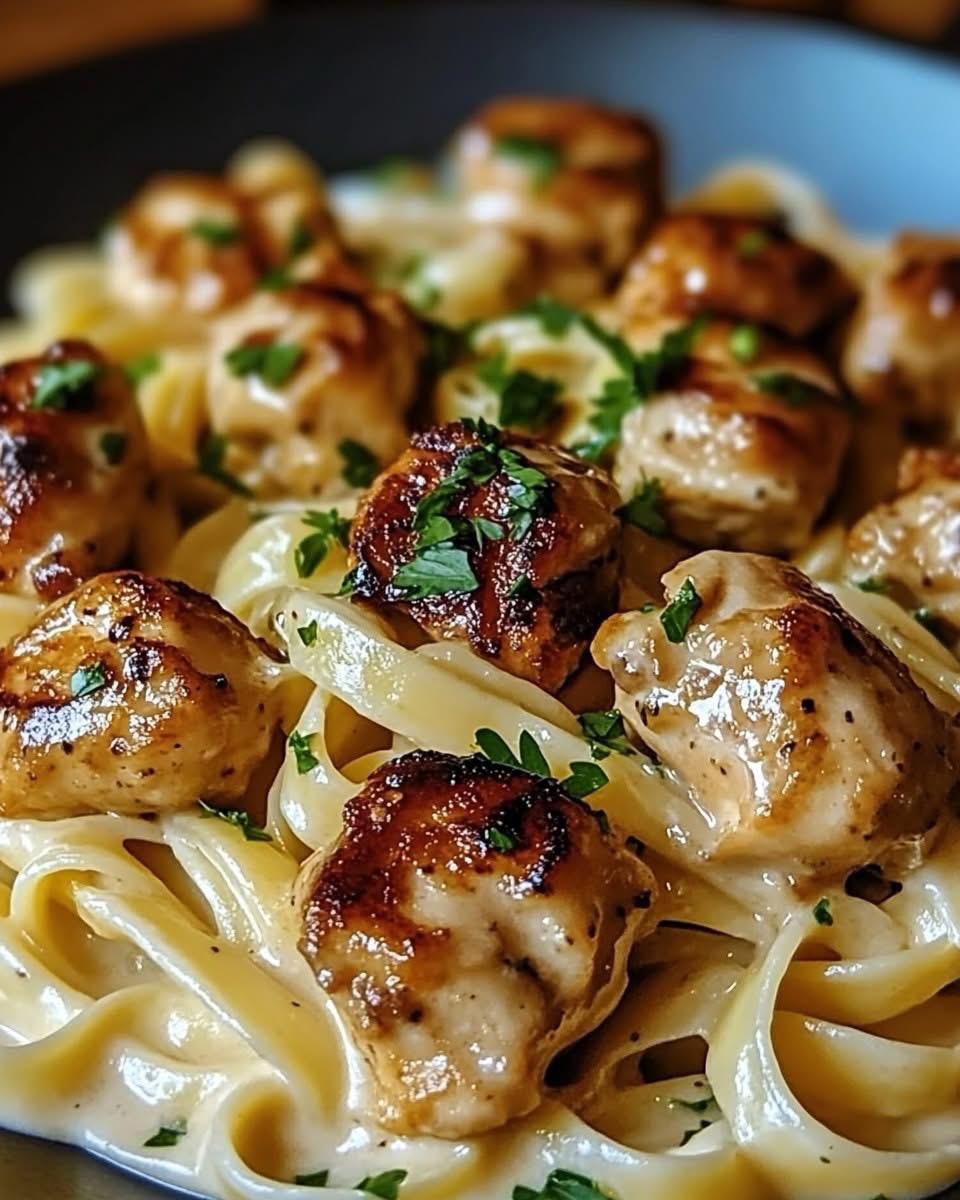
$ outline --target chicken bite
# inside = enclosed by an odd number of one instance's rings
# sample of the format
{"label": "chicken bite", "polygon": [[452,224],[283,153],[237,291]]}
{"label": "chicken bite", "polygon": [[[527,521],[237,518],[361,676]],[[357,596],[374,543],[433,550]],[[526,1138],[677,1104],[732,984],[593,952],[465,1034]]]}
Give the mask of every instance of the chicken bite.
{"label": "chicken bite", "polygon": [[554,693],[578,665],[591,635],[615,604],[619,543],[618,494],[606,474],[556,447],[468,421],[435,427],[414,435],[406,452],[376,481],[363,500],[351,530],[350,555],[354,598],[406,612],[434,638],[465,639],[475,652]]}
{"label": "chicken bite", "polygon": [[213,324],[208,377],[208,403],[213,430],[228,439],[230,470],[259,495],[312,497],[341,476],[345,461],[338,449],[344,441],[361,443],[378,461],[387,461],[400,451],[407,435],[403,418],[414,398],[423,340],[413,315],[395,293],[374,290],[354,291],[303,285],[255,296]]}
{"label": "chicken bite", "polygon": [[850,388],[863,404],[895,406],[907,421],[926,423],[955,422],[960,406],[960,238],[903,232],[894,240],[887,255],[868,282],[850,329],[843,356],[843,371]]}
{"label": "chicken bite", "polygon": [[651,319],[664,314],[688,316],[706,312],[761,323],[792,337],[804,338],[820,327],[853,299],[853,288],[837,265],[820,251],[795,239],[780,224],[745,217],[694,213],[673,213],[661,219],[627,270],[616,298],[616,306],[626,321]]}
{"label": "chicken bite", "polygon": [[912,447],[903,455],[899,468],[899,495],[888,503],[882,503],[864,515],[850,531],[847,543],[846,572],[854,581],[871,580],[875,586],[889,590],[897,600],[919,612],[924,620],[946,634],[954,646],[960,638],[960,450]]}
{"label": "chicken bite", "polygon": [[477,1135],[533,1110],[543,1098],[545,1069],[559,1051],[596,1026],[615,1006],[627,985],[626,957],[648,919],[655,888],[654,877],[600,814],[568,796],[558,782],[483,759],[419,750],[381,766],[344,810],[344,832],[328,856],[319,851],[302,868],[298,889],[302,926],[301,951],[349,1021],[376,1077],[378,1119],[396,1132],[454,1138]]}
{"label": "chicken bite", "polygon": [[512,96],[483,107],[457,134],[453,149],[453,171],[471,220],[511,231],[537,246],[541,260],[534,287],[574,304],[603,293],[624,264],[662,205],[659,143],[653,129],[639,117],[576,100]]}
{"label": "chicken bite", "polygon": [[279,716],[279,685],[283,670],[270,649],[208,596],[183,585],[129,571],[98,576],[50,606],[0,654],[0,817],[57,818],[102,811],[135,815],[187,809],[202,799],[218,806],[241,801],[252,773],[266,753]]}
{"label": "chicken bite", "polygon": [[929,841],[956,798],[957,786],[946,716],[934,707],[892,653],[798,570],[778,560],[752,555],[709,550],[683,562],[662,578],[670,610],[618,614],[605,623],[592,646],[596,662],[613,673],[619,709],[646,744],[692,788],[697,804],[713,818],[715,837],[701,852],[717,860],[759,861],[803,875],[830,877],[889,856],[897,847],[913,850]]}
{"label": "chicken bite", "polygon": [[[701,547],[726,546],[762,552],[786,552],[803,546],[834,491],[853,426],[841,388],[826,365],[808,350],[751,326],[714,321],[705,324],[693,341],[689,356],[673,365],[658,382],[655,396],[626,413],[613,474],[626,498],[641,490],[649,478],[659,482],[663,512],[672,535]],[[633,326],[624,332],[635,350],[648,350],[660,342],[663,324]]]}
{"label": "chicken bite", "polygon": [[0,591],[49,600],[70,590],[81,580],[120,561],[128,547],[146,483],[146,437],[140,414],[125,376],[87,342],[63,341],[51,345],[41,356],[0,365]]}

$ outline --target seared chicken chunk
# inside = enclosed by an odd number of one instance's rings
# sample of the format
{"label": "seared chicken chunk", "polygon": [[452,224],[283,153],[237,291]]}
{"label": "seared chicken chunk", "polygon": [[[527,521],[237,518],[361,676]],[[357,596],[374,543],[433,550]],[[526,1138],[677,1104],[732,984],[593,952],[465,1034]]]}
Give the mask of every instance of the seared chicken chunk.
{"label": "seared chicken chunk", "polygon": [[125,376],[86,342],[64,341],[52,345],[39,357],[11,362],[0,367],[0,590],[49,600],[74,587],[79,580],[118,563],[127,549],[146,481],[146,438],[140,415]]}
{"label": "seared chicken chunk", "polygon": [[269,648],[209,597],[180,583],[158,580],[131,571],[98,576],[50,606],[0,654],[0,817],[56,818],[101,811],[128,814],[171,811],[193,807],[199,799],[226,806],[242,799],[252,772],[266,753],[279,713],[278,685],[282,670]]}
{"label": "seared chicken chunk", "polygon": [[344,441],[360,442],[381,462],[400,452],[406,437],[404,416],[414,397],[422,339],[412,314],[394,293],[383,291],[350,291],[305,285],[276,292],[261,293],[214,323],[208,377],[208,401],[213,430],[227,437],[232,457],[229,467],[260,495],[312,496],[340,477],[344,463],[338,448]]}
{"label": "seared chicken chunk", "polygon": [[499,100],[482,109],[459,131],[454,144],[454,174],[472,220],[511,231],[538,247],[541,259],[535,287],[574,304],[602,293],[625,263],[662,204],[659,143],[653,130],[641,118],[576,100],[520,97]]}
{"label": "seared chicken chunk", "polygon": [[663,217],[629,266],[617,297],[617,306],[627,321],[655,318],[660,314],[693,315],[704,312],[758,322],[796,338],[805,337],[837,313],[853,296],[852,287],[839,268],[823,253],[795,239],[778,224],[749,218],[711,214],[677,213]]}
{"label": "seared chicken chunk", "polygon": [[626,986],[626,956],[647,919],[655,886],[653,876],[598,813],[568,796],[557,782],[483,759],[418,750],[382,766],[344,810],[344,833],[327,857],[320,851],[303,866],[298,886],[302,920],[301,949],[322,984],[344,1011],[374,1072],[380,1121],[397,1132],[454,1138],[479,1134],[533,1110],[543,1098],[545,1069],[557,1052],[596,1026],[615,1006]]}
{"label": "seared chicken chunk", "polygon": [[718,860],[759,860],[804,874],[830,876],[882,859],[895,848],[924,842],[947,814],[957,790],[956,765],[950,758],[948,723],[889,650],[800,572],[779,560],[754,555],[709,550],[683,562],[662,578],[668,597],[685,608],[663,623],[658,612],[617,614],[604,624],[593,644],[595,660],[614,674],[618,707],[647,745],[691,787],[697,802],[715,822],[715,842],[703,850]]}
{"label": "seared chicken chunk", "polygon": [[844,354],[844,375],[853,392],[863,403],[897,406],[907,420],[923,422],[954,421],[960,410],[960,238],[904,233],[895,238],[885,260],[869,280],[848,336]]}
{"label": "seared chicken chunk", "polygon": [[[840,388],[826,365],[809,351],[749,325],[735,326],[716,320],[699,331],[689,356],[666,374],[652,400],[631,410],[623,422],[614,475],[627,498],[642,488],[646,479],[659,480],[662,507],[670,531],[681,539],[702,547],[724,546],[767,552],[789,551],[803,545],[834,490],[851,434],[852,422]],[[663,327],[651,324],[626,330],[634,349],[645,350],[658,343]]]}
{"label": "seared chicken chunk", "polygon": [[870,579],[875,585],[889,589],[895,598],[912,608],[918,608],[929,621],[941,623],[954,641],[960,634],[960,451],[914,447],[901,458],[899,477],[900,493],[892,502],[880,504],[861,518],[848,535],[846,571],[854,581]]}
{"label": "seared chicken chunk", "polygon": [[608,476],[564,451],[526,437],[464,422],[440,426],[414,435],[406,452],[376,481],[363,500],[352,527],[350,547],[355,598],[393,606],[414,618],[432,637],[463,639],[479,654],[550,691],[557,691],[578,665],[591,635],[615,603],[620,523],[615,513],[619,498]]}
{"label": "seared chicken chunk", "polygon": [[187,174],[160,175],[149,181],[133,199],[111,230],[106,243],[109,282],[121,302],[148,314],[168,314],[203,317],[222,311],[250,295],[270,272],[283,272],[298,280],[321,279],[337,286],[363,286],[364,280],[345,255],[326,204],[321,182],[305,165],[297,172],[287,171],[278,178],[264,177],[253,162],[230,178]]}

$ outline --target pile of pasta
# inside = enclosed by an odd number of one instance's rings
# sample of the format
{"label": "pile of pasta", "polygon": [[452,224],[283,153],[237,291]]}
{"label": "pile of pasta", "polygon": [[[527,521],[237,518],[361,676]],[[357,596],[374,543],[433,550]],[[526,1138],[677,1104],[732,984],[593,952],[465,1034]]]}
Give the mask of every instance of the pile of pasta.
{"label": "pile of pasta", "polygon": [[[56,338],[83,338],[131,371],[149,442],[153,490],[136,521],[132,561],[145,572],[179,579],[207,593],[284,653],[284,726],[310,740],[308,771],[288,743],[256,824],[224,821],[202,807],[145,819],[109,814],[0,821],[0,1125],[75,1143],[158,1180],[206,1195],[251,1200],[361,1191],[413,1200],[506,1200],[517,1187],[545,1197],[850,1199],[931,1196],[960,1177],[960,830],[951,828],[881,905],[828,881],[812,895],[777,867],[745,873],[697,853],[710,825],[679,778],[643,752],[605,758],[606,782],[590,801],[640,844],[659,885],[656,930],[632,950],[629,987],[613,1014],[568,1054],[547,1099],[530,1114],[482,1136],[446,1139],[385,1132],[359,1105],[370,1071],[342,1016],[301,955],[292,888],[302,862],[337,841],[344,807],[379,766],[412,749],[474,754],[478,729],[492,729],[511,747],[527,731],[556,775],[585,753],[574,693],[557,698],[451,640],[415,645],[342,594],[348,549],[333,536],[308,573],[298,552],[322,508],[352,520],[362,490],[333,450],[308,495],[262,484],[258,439],[211,448],[211,354],[223,354],[208,321],[161,308],[147,312],[119,301],[102,248],[43,250],[20,268],[13,286],[18,315],[0,333],[0,360],[35,355]],[[441,364],[431,399],[430,420],[498,421],[498,388],[475,369],[477,358],[552,379],[564,406],[550,438],[574,446],[593,436],[591,401],[620,370],[598,301],[588,322],[568,321],[560,332],[514,299],[518,243],[452,202],[426,167],[397,163],[333,182],[330,202],[337,227],[370,272],[426,315],[425,339],[469,324],[472,353]],[[858,587],[843,564],[849,516],[842,498],[793,560],[898,657],[938,709],[960,712],[960,665],[949,647],[884,590]],[[697,210],[780,216],[794,234],[837,258],[852,280],[866,279],[884,250],[849,237],[809,186],[779,167],[748,163],[725,168],[683,204]],[[292,147],[261,143],[241,151],[225,175],[266,186],[316,172]],[[8,593],[0,596],[0,633],[9,640],[34,618],[36,601]],[[384,467],[403,440],[388,429],[374,457]]]}

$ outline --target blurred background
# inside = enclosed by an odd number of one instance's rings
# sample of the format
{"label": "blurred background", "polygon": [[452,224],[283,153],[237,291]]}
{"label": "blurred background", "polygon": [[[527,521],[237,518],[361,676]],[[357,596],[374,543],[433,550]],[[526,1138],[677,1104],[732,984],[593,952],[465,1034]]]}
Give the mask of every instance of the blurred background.
{"label": "blurred background", "polygon": [[[0,0],[0,79],[20,78],[43,70],[113,50],[253,20],[274,8],[308,7],[309,0],[93,0]],[[960,55],[960,0],[731,0],[731,6],[798,13],[857,25],[888,36],[937,47]],[[707,7],[723,6],[718,0]]]}

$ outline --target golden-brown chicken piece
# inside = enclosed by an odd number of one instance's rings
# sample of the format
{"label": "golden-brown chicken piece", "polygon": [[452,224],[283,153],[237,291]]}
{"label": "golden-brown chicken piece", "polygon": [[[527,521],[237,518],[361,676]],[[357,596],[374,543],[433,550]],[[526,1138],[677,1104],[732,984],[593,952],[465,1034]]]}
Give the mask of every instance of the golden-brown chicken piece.
{"label": "golden-brown chicken piece", "polygon": [[199,799],[226,806],[242,799],[252,772],[265,755],[279,715],[278,685],[283,670],[267,647],[211,598],[180,583],[160,580],[130,571],[97,576],[47,608],[0,656],[0,817],[56,818],[102,811],[127,814],[172,811],[193,807]]}
{"label": "golden-brown chicken piece", "polygon": [[355,598],[405,611],[435,638],[465,639],[476,653],[552,692],[558,690],[579,663],[591,635],[615,604],[620,524],[615,512],[620,499],[607,475],[560,449],[486,425],[465,422],[439,426],[414,435],[406,452],[375,483],[362,502],[352,528],[350,546]]}
{"label": "golden-brown chicken piece", "polygon": [[[660,481],[662,512],[672,535],[704,548],[723,546],[766,552],[782,552],[803,546],[833,492],[852,429],[851,416],[837,382],[826,365],[808,350],[751,326],[712,321],[694,339],[689,357],[668,372],[651,400],[626,414],[615,464],[615,477],[624,495],[630,498],[649,478]],[[646,324],[625,331],[635,351],[657,346],[664,327]]]}
{"label": "golden-brown chicken piece", "polygon": [[906,452],[899,465],[899,496],[865,514],[848,534],[846,574],[855,581],[869,579],[886,588],[905,606],[921,610],[925,619],[936,624],[954,642],[960,635],[960,451],[913,447]]}
{"label": "golden-brown chicken piece", "polygon": [[49,600],[68,591],[85,577],[118,563],[126,552],[146,481],[146,438],[139,412],[124,373],[107,362],[88,342],[62,341],[50,346],[41,356],[0,365],[0,590]]}
{"label": "golden-brown chicken piece", "polygon": [[406,439],[404,416],[414,397],[423,339],[414,317],[397,295],[386,291],[352,291],[305,285],[255,296],[214,323],[208,377],[208,405],[214,430],[229,439],[229,468],[259,494],[310,497],[341,476],[344,462],[338,448],[344,440],[362,443],[381,463],[398,454]]}
{"label": "golden-brown chicken piece", "polygon": [[866,404],[896,406],[907,420],[918,422],[954,421],[960,411],[960,238],[903,232],[893,242],[885,259],[868,282],[848,335],[844,352],[843,367],[846,380],[857,398]]}
{"label": "golden-brown chicken piece", "polygon": [[778,224],[750,218],[712,214],[676,213],[663,217],[628,268],[615,302],[625,321],[648,320],[663,314],[690,316],[705,312],[759,323],[801,339],[825,323],[854,298],[852,287],[840,269],[825,254],[797,240]]}
{"label": "golden-brown chicken piece", "polygon": [[334,286],[363,287],[365,281],[345,255],[326,204],[321,180],[306,167],[274,177],[258,170],[255,161],[229,178],[192,174],[164,174],[151,179],[132,200],[111,229],[106,244],[110,288],[123,303],[145,313],[205,317],[228,308],[250,295],[270,272],[282,272],[298,280],[323,279]]}
{"label": "golden-brown chicken piece", "polygon": [[500,99],[482,109],[456,135],[452,159],[458,185],[464,195],[468,216],[478,223],[498,226],[531,241],[540,250],[541,262],[534,287],[574,304],[603,293],[624,265],[662,204],[659,142],[651,127],[639,117],[576,100],[526,97]]}
{"label": "golden-brown chicken piece", "polygon": [[398,1132],[454,1138],[479,1134],[533,1110],[543,1098],[545,1069],[557,1052],[596,1026],[615,1006],[627,984],[626,957],[648,916],[655,887],[653,876],[599,813],[570,798],[557,782],[483,759],[418,750],[382,766],[344,810],[344,832],[329,855],[319,852],[304,865],[298,884],[302,921],[301,949],[320,981],[344,1010],[375,1073],[379,1120]]}
{"label": "golden-brown chicken piece", "polygon": [[933,706],[892,653],[799,571],[777,559],[710,550],[684,561],[663,577],[670,611],[620,614],[605,622],[593,645],[595,660],[613,673],[618,707],[647,745],[692,788],[698,803],[715,820],[715,840],[704,851],[718,860],[758,860],[802,874],[829,876],[884,858],[895,848],[924,842],[947,813],[957,788],[955,763],[951,761],[946,716]]}

